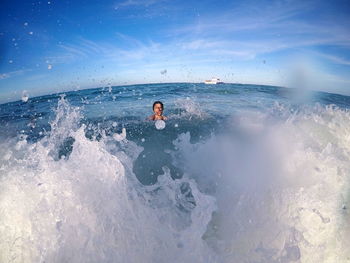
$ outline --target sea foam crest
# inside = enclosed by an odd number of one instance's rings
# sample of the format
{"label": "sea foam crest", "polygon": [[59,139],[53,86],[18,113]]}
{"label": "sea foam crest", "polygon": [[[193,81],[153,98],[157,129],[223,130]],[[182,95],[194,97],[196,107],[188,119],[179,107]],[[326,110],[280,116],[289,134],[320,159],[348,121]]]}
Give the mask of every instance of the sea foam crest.
{"label": "sea foam crest", "polygon": [[346,262],[350,256],[349,243],[349,215],[347,209],[349,202],[348,192],[350,181],[347,175],[350,173],[350,150],[349,137],[350,117],[349,112],[330,106],[324,107],[320,106],[300,108],[297,112],[290,108],[279,105],[271,114],[242,114],[234,119],[234,123],[225,125],[225,132],[219,135],[213,135],[209,140],[195,144],[190,144],[191,134],[187,133],[181,135],[173,142],[178,150],[177,155],[183,157],[177,160],[198,184],[199,190],[215,196],[218,206],[205,235],[205,239],[223,258],[223,262]]}
{"label": "sea foam crest", "polygon": [[[156,185],[148,187],[142,186],[131,172],[133,160],[137,155],[127,155],[128,151],[141,152],[134,143],[126,140],[115,142],[112,138],[104,137],[100,140],[88,139],[85,135],[85,126],[79,123],[81,114],[78,109],[71,107],[65,99],[61,97],[56,112],[56,117],[51,123],[51,132],[39,141],[31,144],[26,142],[17,150],[23,153],[19,159],[13,159],[11,165],[5,166],[1,177],[0,210],[2,215],[0,219],[0,262],[159,262],[163,261],[174,262],[215,261],[215,256],[202,238],[215,206],[214,199],[198,191],[195,182],[189,179],[173,180],[165,167],[164,174]],[[70,152],[68,156],[58,158],[60,147],[68,138],[72,138]],[[124,144],[127,150],[121,151]]]}

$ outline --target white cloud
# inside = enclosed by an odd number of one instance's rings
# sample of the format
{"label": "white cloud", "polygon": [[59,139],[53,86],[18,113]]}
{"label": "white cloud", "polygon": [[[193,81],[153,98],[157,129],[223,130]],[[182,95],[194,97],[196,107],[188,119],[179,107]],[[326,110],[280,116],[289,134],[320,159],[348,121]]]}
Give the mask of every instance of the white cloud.
{"label": "white cloud", "polygon": [[[252,1],[246,1],[241,5],[217,14],[213,13],[201,15],[200,19],[196,19],[193,23],[180,27],[173,28],[169,34],[174,38],[182,38],[188,42],[187,48],[199,49],[208,43],[236,42],[235,43],[241,42],[241,46],[251,50],[249,52],[257,49],[256,53],[272,52],[284,49],[321,45],[341,45],[350,49],[350,23],[346,20],[338,21],[337,17],[322,17],[312,18],[309,16],[317,12],[318,5],[313,1],[300,2],[290,1],[271,1],[268,5],[266,2]],[[213,48],[223,48],[224,44],[217,47],[213,44]]]}
{"label": "white cloud", "polygon": [[71,44],[63,44],[65,45],[60,45],[58,46],[65,50],[69,54],[76,57],[87,57],[87,51],[85,50],[80,46],[75,45]]}
{"label": "white cloud", "polygon": [[25,70],[20,70],[4,73],[0,73],[0,80],[2,80],[10,78],[17,76],[22,75],[26,72],[32,71],[30,70],[32,69],[27,69]]}
{"label": "white cloud", "polygon": [[183,42],[181,45],[183,49],[190,49],[196,50],[200,49],[217,48],[222,47],[223,43],[224,44],[226,43],[222,41],[213,41],[209,39],[197,39],[187,42]]}
{"label": "white cloud", "polygon": [[121,7],[141,6],[142,7],[146,6],[146,7],[163,2],[165,2],[165,0],[126,0],[126,1],[119,3],[115,5],[115,9],[117,9]]}
{"label": "white cloud", "polygon": [[[152,33],[147,37],[136,38],[125,34],[117,33],[108,41],[93,41],[89,39],[79,38],[73,43],[60,45],[61,53],[46,58],[51,63],[65,63],[84,62],[95,70],[98,65],[108,65],[108,69],[113,67],[113,74],[124,72],[133,72],[127,75],[131,79],[138,79],[147,72],[155,72],[158,77],[160,71],[165,68],[169,69],[167,76],[173,77],[174,72],[180,68],[188,68],[188,72],[194,68],[209,72],[225,62],[240,67],[240,61],[245,61],[247,74],[241,78],[256,79],[257,72],[253,73],[258,57],[265,56],[268,61],[270,55],[277,54],[287,57],[289,51],[298,50],[302,53],[308,55],[312,47],[323,45],[343,45],[345,49],[350,47],[350,27],[348,28],[346,23],[337,23],[328,18],[321,21],[314,19],[307,20],[309,10],[316,10],[314,1],[297,2],[296,1],[274,1],[268,4],[257,1],[249,1],[226,11],[218,8],[221,13],[216,15],[209,12],[197,18],[192,19],[192,23],[184,26],[174,23],[176,28],[171,30],[167,25],[159,25],[160,32],[164,37],[152,41]],[[142,7],[153,6],[152,10],[157,13],[158,4],[163,1],[149,0],[127,0],[115,6],[119,8],[129,8],[132,12],[134,7]],[[319,56],[348,67],[350,62],[343,58],[332,55],[319,53]],[[273,79],[273,70],[278,71],[277,66],[269,61],[268,66],[272,68],[269,73],[261,69],[261,74]],[[163,8],[169,8],[170,2]],[[142,15],[140,11],[135,15]]]}
{"label": "white cloud", "polygon": [[322,58],[324,58],[334,63],[344,65],[350,66],[350,60],[345,59],[345,58],[329,54],[317,52],[312,52]]}

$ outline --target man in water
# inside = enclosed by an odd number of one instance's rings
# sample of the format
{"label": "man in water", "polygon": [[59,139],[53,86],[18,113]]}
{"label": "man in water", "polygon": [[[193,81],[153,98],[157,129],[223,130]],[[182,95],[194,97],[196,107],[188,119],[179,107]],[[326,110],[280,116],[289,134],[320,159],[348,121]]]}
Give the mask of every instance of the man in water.
{"label": "man in water", "polygon": [[149,120],[154,120],[152,121],[159,120],[167,120],[167,117],[162,115],[163,113],[163,108],[164,110],[163,103],[160,101],[155,101],[153,104],[153,108],[154,114],[148,117]]}

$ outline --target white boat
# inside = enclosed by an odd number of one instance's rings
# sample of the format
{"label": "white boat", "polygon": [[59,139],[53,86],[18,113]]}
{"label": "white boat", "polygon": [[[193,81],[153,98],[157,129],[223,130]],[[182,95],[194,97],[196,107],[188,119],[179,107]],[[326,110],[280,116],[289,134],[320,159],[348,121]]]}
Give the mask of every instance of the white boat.
{"label": "white boat", "polygon": [[213,78],[210,80],[205,80],[204,83],[207,84],[223,84],[222,80],[221,82],[219,78]]}

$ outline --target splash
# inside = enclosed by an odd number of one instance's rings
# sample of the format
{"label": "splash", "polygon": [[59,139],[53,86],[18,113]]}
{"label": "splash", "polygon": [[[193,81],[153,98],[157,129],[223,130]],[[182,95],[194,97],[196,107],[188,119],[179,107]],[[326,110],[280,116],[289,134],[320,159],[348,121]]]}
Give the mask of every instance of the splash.
{"label": "splash", "polygon": [[22,95],[21,99],[23,102],[27,102],[29,98],[29,96],[27,92],[27,91],[24,90],[22,93]]}
{"label": "splash", "polygon": [[181,135],[174,143],[179,150],[178,165],[182,165],[187,172],[192,175],[200,190],[215,197],[219,206],[209,225],[205,238],[218,254],[222,255],[223,262],[344,262],[350,259],[349,242],[349,214],[343,207],[347,207],[349,200],[348,189],[350,181],[347,175],[350,171],[350,150],[349,137],[350,113],[332,106],[328,107],[315,106],[302,109],[297,114],[287,107],[276,107],[268,114],[244,114],[229,121],[226,127],[226,132],[211,137],[208,141],[195,144],[190,143],[191,135],[187,133]]}
{"label": "splash", "polygon": [[[173,262],[215,261],[215,255],[202,238],[215,207],[214,198],[203,194],[198,190],[194,181],[185,177],[177,180],[172,180],[168,169],[164,166],[164,173],[155,185],[147,187],[140,184],[132,172],[133,162],[141,151],[140,147],[125,138],[116,141],[112,136],[103,135],[100,140],[88,139],[85,134],[85,125],[80,124],[81,114],[79,109],[71,107],[64,98],[60,98],[56,112],[56,117],[51,123],[51,130],[41,141],[31,144],[24,137],[17,141],[9,142],[8,146],[12,149],[12,153],[8,153],[1,167],[2,174],[0,178],[1,187],[0,200],[0,262],[158,262],[162,261]],[[70,138],[69,148],[67,148],[67,138]]]}
{"label": "splash", "polygon": [[[181,112],[169,120],[167,129],[159,133],[150,122],[135,122],[124,126],[123,119],[113,118],[101,124],[86,123],[84,109],[72,106],[62,97],[57,104],[50,132],[44,132],[40,140],[33,143],[25,132],[0,143],[0,210],[2,215],[0,219],[0,262],[192,262],[346,262],[349,258],[349,195],[350,149],[349,136],[350,116],[348,111],[332,106],[302,106],[294,107],[279,103],[263,109],[246,108],[229,117],[215,120],[220,129],[215,130],[210,118],[201,118],[190,110],[186,111],[187,99],[180,108]],[[140,178],[149,176],[145,171],[153,165],[160,171],[151,183],[142,186]],[[213,134],[200,137],[208,126]],[[204,112],[198,104],[198,113]]]}
{"label": "splash", "polygon": [[190,98],[188,97],[185,99],[178,99],[175,101],[175,105],[184,111],[180,114],[184,117],[189,117],[190,121],[193,117],[203,118],[208,116],[207,115],[201,108],[198,102],[196,102]]}

